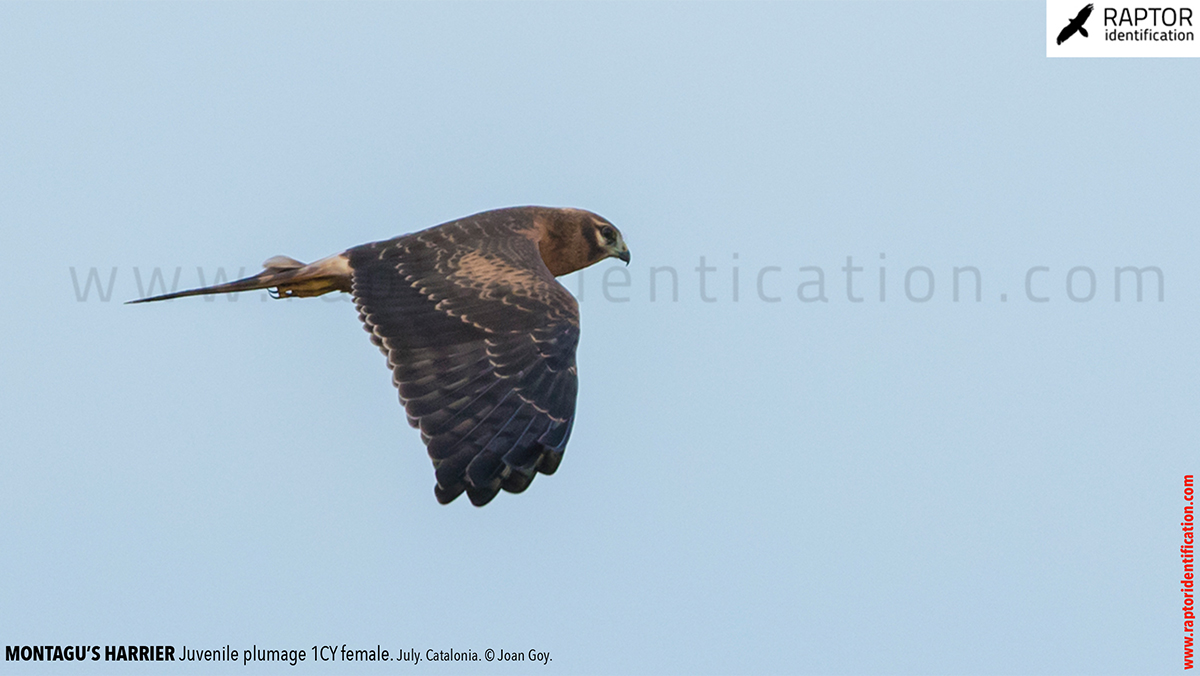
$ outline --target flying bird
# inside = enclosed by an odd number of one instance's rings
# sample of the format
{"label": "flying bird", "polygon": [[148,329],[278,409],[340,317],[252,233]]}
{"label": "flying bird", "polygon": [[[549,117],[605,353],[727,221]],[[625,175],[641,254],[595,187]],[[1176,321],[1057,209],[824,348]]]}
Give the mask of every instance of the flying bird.
{"label": "flying bird", "polygon": [[1088,37],[1088,31],[1083,27],[1093,10],[1093,4],[1089,3],[1079,11],[1075,18],[1070,21],[1067,26],[1062,29],[1057,37],[1057,44],[1061,45],[1066,40],[1072,36],[1077,30],[1084,38]]}
{"label": "flying bird", "polygon": [[614,257],[628,264],[631,256],[619,230],[607,220],[586,210],[529,206],[488,211],[384,241],[361,245],[308,264],[280,255],[267,260],[261,273],[237,281],[131,301],[141,303],[190,296],[268,289],[277,298],[317,296],[333,292],[350,293],[372,342],[384,352],[409,423],[417,428],[435,467],[435,497],[447,505],[464,492],[475,506],[485,505],[501,491],[523,492],[538,473],[553,474],[559,465],[574,422],[577,387],[576,348],[579,336],[578,302],[555,278]]}

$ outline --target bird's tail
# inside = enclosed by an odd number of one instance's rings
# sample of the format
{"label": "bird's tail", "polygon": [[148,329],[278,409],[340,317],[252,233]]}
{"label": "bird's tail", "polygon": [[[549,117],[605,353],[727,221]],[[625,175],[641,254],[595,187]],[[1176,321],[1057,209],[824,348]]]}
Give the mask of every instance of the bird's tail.
{"label": "bird's tail", "polygon": [[239,292],[262,289],[275,289],[272,295],[278,298],[318,296],[335,291],[349,292],[351,288],[351,272],[346,255],[340,254],[307,264],[285,256],[275,256],[264,262],[264,271],[256,275],[226,283],[129,301],[125,304],[136,304],[192,296]]}
{"label": "bird's tail", "polygon": [[1082,27],[1081,26],[1078,30],[1078,31],[1082,36],[1086,38],[1090,36],[1089,35],[1086,29]]}

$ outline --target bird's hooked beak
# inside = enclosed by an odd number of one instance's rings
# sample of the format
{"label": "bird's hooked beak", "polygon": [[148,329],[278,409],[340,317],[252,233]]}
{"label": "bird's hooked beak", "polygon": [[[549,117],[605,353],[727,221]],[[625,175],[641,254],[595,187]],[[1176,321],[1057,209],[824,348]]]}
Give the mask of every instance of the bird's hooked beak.
{"label": "bird's hooked beak", "polygon": [[613,246],[612,255],[628,265],[630,261],[630,252],[621,235],[618,232],[617,240]]}

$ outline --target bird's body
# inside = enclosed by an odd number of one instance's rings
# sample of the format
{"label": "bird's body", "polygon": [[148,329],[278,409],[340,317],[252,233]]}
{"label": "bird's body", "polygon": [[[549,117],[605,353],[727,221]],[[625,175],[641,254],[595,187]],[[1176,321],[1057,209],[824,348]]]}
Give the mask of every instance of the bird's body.
{"label": "bird's body", "polygon": [[1089,36],[1087,30],[1083,27],[1093,10],[1093,4],[1088,4],[1081,9],[1074,19],[1070,20],[1067,26],[1062,29],[1057,37],[1056,44],[1061,44],[1077,32],[1079,32],[1085,38]]}
{"label": "bird's body", "polygon": [[435,467],[437,499],[446,504],[465,491],[473,504],[484,505],[501,490],[524,491],[538,471],[549,475],[557,469],[574,421],[577,380],[574,354],[580,332],[576,299],[554,278],[613,256],[628,262],[629,254],[620,233],[607,220],[584,210],[537,207],[519,207],[486,212],[385,241],[362,245],[307,265],[280,255],[268,260],[261,274],[229,283],[134,301],[145,302],[188,296],[271,288],[278,297],[307,297],[338,291],[351,293],[370,338],[385,354],[410,423],[419,429]]}

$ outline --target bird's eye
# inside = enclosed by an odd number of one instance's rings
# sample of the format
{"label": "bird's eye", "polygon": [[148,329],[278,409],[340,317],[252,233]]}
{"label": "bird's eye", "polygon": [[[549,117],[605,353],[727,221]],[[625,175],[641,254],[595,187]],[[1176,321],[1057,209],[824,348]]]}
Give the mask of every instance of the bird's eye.
{"label": "bird's eye", "polygon": [[616,240],[616,230],[610,226],[604,226],[599,230],[602,236],[608,244],[614,244]]}

